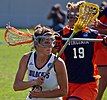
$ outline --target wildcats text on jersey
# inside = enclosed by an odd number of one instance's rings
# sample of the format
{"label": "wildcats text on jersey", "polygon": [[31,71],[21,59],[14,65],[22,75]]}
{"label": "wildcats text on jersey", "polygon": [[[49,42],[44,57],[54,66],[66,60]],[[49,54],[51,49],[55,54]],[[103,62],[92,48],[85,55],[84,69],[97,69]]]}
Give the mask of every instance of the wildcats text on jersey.
{"label": "wildcats text on jersey", "polygon": [[[29,76],[36,77],[44,76],[46,73],[47,72],[43,72],[30,70],[29,72]],[[48,79],[49,78],[49,74],[47,74],[45,78]]]}

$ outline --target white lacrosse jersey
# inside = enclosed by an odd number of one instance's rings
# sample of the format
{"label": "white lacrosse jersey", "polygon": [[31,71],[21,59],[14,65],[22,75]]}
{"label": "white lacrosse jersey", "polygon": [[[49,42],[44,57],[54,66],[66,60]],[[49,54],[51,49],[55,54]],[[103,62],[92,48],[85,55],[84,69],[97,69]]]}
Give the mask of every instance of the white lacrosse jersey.
{"label": "white lacrosse jersey", "polygon": [[[35,79],[36,79],[40,76],[44,76],[46,71],[47,71],[54,60],[55,59],[55,55],[53,54],[51,54],[48,60],[44,65],[42,68],[37,68],[36,63],[36,52],[32,52],[32,53],[29,59],[28,64],[28,79],[29,81]],[[51,90],[56,89],[54,88],[58,88],[58,84],[56,74],[54,66],[50,71],[48,75],[46,76],[43,84],[42,85],[42,91]],[[38,98],[26,99],[29,100],[62,100],[60,96],[59,98]]]}

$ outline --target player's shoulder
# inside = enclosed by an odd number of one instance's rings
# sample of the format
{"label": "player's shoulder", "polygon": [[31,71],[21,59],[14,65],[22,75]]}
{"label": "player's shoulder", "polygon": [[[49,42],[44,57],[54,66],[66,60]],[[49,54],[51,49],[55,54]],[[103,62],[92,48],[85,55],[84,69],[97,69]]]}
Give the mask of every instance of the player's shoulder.
{"label": "player's shoulder", "polygon": [[89,32],[88,32],[90,37],[95,38],[97,37],[99,33],[98,30],[97,30],[90,28],[89,27]]}
{"label": "player's shoulder", "polygon": [[22,56],[22,60],[28,60],[33,52],[31,51],[26,53]]}
{"label": "player's shoulder", "polygon": [[55,69],[59,70],[60,71],[64,71],[61,69],[65,69],[66,67],[64,60],[62,58],[58,57],[57,61],[55,63]]}
{"label": "player's shoulder", "polygon": [[58,61],[60,64],[65,64],[64,60],[60,57],[59,56]]}
{"label": "player's shoulder", "polygon": [[60,57],[58,57],[57,61],[56,59],[56,64],[60,65],[64,65],[65,64],[64,60]]}
{"label": "player's shoulder", "polygon": [[58,31],[59,34],[63,37],[69,37],[73,31],[72,27],[71,29],[67,24],[64,28],[63,26],[63,29]]}
{"label": "player's shoulder", "polygon": [[89,31],[92,33],[98,34],[98,30],[97,30],[90,28],[89,27]]}
{"label": "player's shoulder", "polygon": [[29,55],[33,53],[33,51],[29,51],[29,52],[24,53],[24,57],[25,56]]}
{"label": "player's shoulder", "polygon": [[57,59],[57,62],[64,62],[64,61],[61,57],[57,57],[57,55],[52,53],[52,55],[54,58],[54,60]]}

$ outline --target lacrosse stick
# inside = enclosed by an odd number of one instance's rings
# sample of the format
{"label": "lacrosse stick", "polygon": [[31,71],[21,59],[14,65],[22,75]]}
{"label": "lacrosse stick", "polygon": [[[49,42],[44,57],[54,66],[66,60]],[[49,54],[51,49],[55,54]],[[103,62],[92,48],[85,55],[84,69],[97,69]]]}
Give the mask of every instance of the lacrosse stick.
{"label": "lacrosse stick", "polygon": [[9,24],[7,27],[6,25],[6,30],[4,36],[5,41],[11,46],[15,46],[23,44],[31,43],[33,41],[32,38],[33,35],[29,33],[27,33],[20,31],[19,30],[15,28],[10,26]]}
{"label": "lacrosse stick", "polygon": [[70,41],[72,38],[73,40],[73,36],[86,27],[90,24],[91,24],[91,22],[97,18],[99,14],[99,6],[95,4],[87,2],[85,2],[81,4],[79,8],[79,16],[77,21],[74,25],[74,27],[73,32],[67,40],[63,47],[62,48],[57,55],[57,57],[56,58],[47,71],[45,76],[43,77],[47,77],[46,76],[54,65],[56,61],[63,52]]}
{"label": "lacrosse stick", "polygon": [[[103,39],[99,39],[89,38],[72,38],[71,41],[84,41],[95,42],[99,42],[103,41]],[[62,40],[67,41],[69,39],[67,38],[62,38]]]}
{"label": "lacrosse stick", "polygon": [[[69,37],[64,45],[57,55],[55,59],[52,64],[51,64],[49,68],[46,72],[44,76],[45,79],[46,76],[50,71],[53,67],[55,63],[60,56],[63,52],[68,44],[75,34],[77,34],[77,32],[81,30],[90,24],[93,20],[97,18],[99,13],[99,6],[95,4],[87,2],[85,2],[81,4],[79,10],[79,16],[77,21],[74,25],[74,29],[73,32],[70,37]],[[32,88],[37,88],[40,86],[35,86]]]}

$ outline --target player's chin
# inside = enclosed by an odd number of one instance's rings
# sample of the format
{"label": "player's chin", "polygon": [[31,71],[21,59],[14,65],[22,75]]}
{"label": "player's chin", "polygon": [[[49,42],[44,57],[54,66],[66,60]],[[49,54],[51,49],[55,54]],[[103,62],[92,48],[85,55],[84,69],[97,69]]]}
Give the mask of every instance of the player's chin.
{"label": "player's chin", "polygon": [[50,55],[52,53],[52,49],[47,49],[45,52],[46,55]]}

